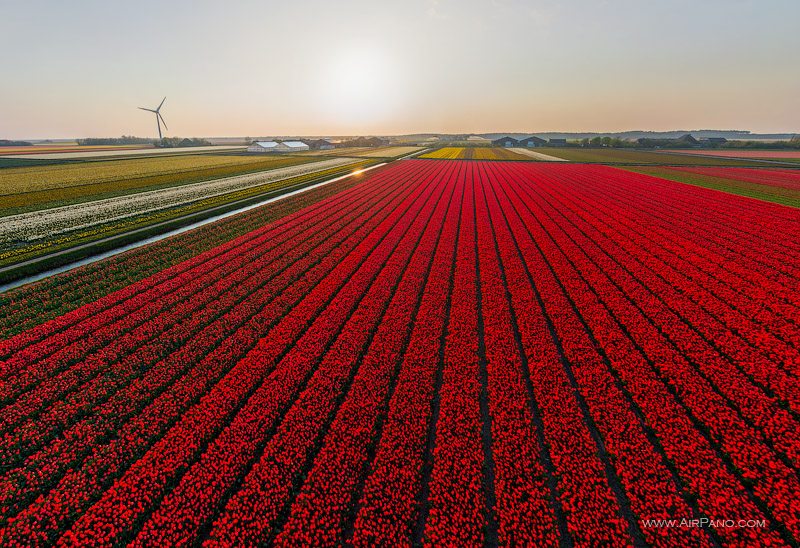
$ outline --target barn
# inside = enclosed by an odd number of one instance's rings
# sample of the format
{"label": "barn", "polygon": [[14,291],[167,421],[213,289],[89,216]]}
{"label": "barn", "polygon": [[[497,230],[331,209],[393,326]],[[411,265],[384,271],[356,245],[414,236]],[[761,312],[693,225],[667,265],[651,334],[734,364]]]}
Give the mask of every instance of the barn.
{"label": "barn", "polygon": [[262,153],[277,152],[278,150],[279,143],[275,141],[256,141],[247,147],[247,152],[254,153]]}
{"label": "barn", "polygon": [[306,151],[309,150],[309,146],[305,143],[301,141],[255,141],[247,148],[247,152],[258,153],[269,153],[292,152]]}
{"label": "barn", "polygon": [[552,146],[566,146],[567,142],[566,138],[552,138],[550,139],[549,140],[549,145]]}
{"label": "barn", "polygon": [[301,141],[283,141],[279,143],[279,150],[283,152],[293,152],[306,151],[311,148],[305,143]]}
{"label": "barn", "polygon": [[519,141],[511,136],[506,136],[501,138],[493,140],[492,143],[495,146],[509,148],[516,147],[520,146]]}
{"label": "barn", "polygon": [[531,148],[544,146],[548,143],[544,139],[534,136],[529,136],[529,137],[519,140],[519,146],[527,148]]}
{"label": "barn", "polygon": [[318,140],[310,139],[302,140],[310,149],[315,150],[330,150],[335,148],[333,144],[329,140],[325,139],[316,139]]}

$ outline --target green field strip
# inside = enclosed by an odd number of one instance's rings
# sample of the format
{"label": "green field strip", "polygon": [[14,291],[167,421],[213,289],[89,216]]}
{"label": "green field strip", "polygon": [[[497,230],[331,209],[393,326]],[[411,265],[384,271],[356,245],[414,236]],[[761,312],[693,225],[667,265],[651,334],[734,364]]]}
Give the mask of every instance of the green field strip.
{"label": "green field strip", "polygon": [[720,191],[773,203],[800,208],[800,191],[772,186],[713,176],[704,175],[672,169],[667,169],[657,166],[651,167],[620,167],[620,169],[653,176],[672,181]]}

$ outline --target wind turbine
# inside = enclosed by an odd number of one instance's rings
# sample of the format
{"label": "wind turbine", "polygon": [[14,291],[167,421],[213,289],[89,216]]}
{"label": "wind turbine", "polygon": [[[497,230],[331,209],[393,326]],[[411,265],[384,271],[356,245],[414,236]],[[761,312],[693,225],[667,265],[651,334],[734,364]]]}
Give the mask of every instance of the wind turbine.
{"label": "wind turbine", "polygon": [[164,97],[159,105],[156,109],[150,109],[142,107],[138,107],[139,109],[155,113],[157,122],[159,138],[160,141],[162,138],[161,126],[159,125],[163,122],[166,130],[168,128],[166,123],[160,113],[160,109],[164,103],[166,97]]}

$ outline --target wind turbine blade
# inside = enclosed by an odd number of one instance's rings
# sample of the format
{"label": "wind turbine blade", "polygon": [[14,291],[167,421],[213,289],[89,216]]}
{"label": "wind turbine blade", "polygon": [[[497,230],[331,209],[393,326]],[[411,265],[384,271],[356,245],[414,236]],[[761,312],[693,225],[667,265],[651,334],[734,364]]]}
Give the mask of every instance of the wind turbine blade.
{"label": "wind turbine blade", "polygon": [[161,121],[164,125],[165,129],[169,130],[168,129],[167,125],[163,118],[163,116],[159,113],[157,113],[157,115],[161,120]]}
{"label": "wind turbine blade", "polygon": [[165,96],[162,100],[162,101],[157,108],[156,111],[159,111],[162,105],[163,105],[166,98]]}
{"label": "wind turbine blade", "polygon": [[136,107],[139,109],[151,112],[157,112],[154,110],[142,107]]}

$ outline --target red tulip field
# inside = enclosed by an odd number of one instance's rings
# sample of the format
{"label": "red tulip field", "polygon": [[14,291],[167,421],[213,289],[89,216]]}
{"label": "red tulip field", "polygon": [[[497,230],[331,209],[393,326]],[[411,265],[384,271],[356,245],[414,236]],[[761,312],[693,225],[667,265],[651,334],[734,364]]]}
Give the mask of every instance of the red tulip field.
{"label": "red tulip field", "polygon": [[[800,209],[603,165],[527,161],[407,159],[368,172],[361,181],[142,279],[0,341],[0,546],[109,544],[143,546],[352,546],[792,546],[800,542]],[[797,171],[697,167],[693,172],[797,191]],[[29,305],[20,300],[11,307],[27,322]]]}

